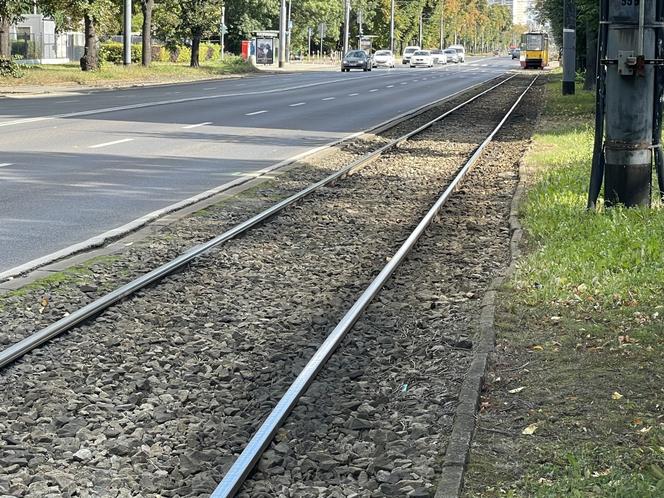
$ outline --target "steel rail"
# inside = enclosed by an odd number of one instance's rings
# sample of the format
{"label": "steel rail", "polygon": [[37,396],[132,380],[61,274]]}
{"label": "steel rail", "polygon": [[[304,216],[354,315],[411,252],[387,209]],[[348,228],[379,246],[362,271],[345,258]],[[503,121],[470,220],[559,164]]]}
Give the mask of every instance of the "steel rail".
{"label": "steel rail", "polygon": [[[296,193],[212,239],[188,250],[169,262],[147,273],[103,296],[22,340],[0,351],[0,368],[5,367],[44,343],[66,332],[85,320],[100,313],[114,304],[179,269],[210,250],[245,232],[320,188],[325,186],[354,170],[372,161],[388,150],[395,147],[461,108],[469,104],[515,77],[516,74],[501,81],[439,116],[433,120],[363,156],[345,166],[336,172]],[[456,93],[448,98],[452,98],[467,89]]]}
{"label": "steel rail", "polygon": [[514,111],[538,78],[537,75],[521,94],[493,131],[477,148],[436,202],[427,213],[415,229],[379,274],[371,283],[328,336],[295,380],[246,446],[212,494],[211,498],[231,498],[237,493],[249,473],[258,461],[277,431],[300,398],[360,316],[408,254],[470,169],[477,161],[484,150]]}

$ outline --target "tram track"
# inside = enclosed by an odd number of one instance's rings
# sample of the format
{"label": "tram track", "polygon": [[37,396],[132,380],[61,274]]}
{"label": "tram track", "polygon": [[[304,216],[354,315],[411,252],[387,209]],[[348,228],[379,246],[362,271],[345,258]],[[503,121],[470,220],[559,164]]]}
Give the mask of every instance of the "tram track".
{"label": "tram track", "polygon": [[[375,261],[387,257],[395,239],[404,238],[424,203],[438,195],[436,186],[417,196],[417,206],[408,207],[407,199],[413,187],[398,189],[398,180],[420,186],[437,181],[445,183],[455,176],[458,157],[472,154],[473,144],[459,144],[444,171],[417,173],[417,165],[405,172],[397,166],[373,170],[374,164],[358,172],[358,179],[343,180],[345,186],[362,181],[369,185],[348,195],[342,188],[322,187],[317,196],[287,210],[234,242],[234,246],[205,256],[155,288],[140,290],[132,300],[121,302],[96,320],[78,327],[75,338],[64,337],[53,345],[60,355],[47,361],[53,368],[74,368],[74,384],[84,389],[68,412],[79,409],[82,398],[86,417],[99,418],[113,399],[125,399],[119,410],[127,424],[150,421],[139,435],[123,426],[119,434],[112,424],[85,424],[75,431],[77,417],[63,424],[78,442],[78,434],[83,428],[97,437],[82,440],[100,451],[91,462],[74,456],[75,441],[56,451],[90,479],[80,464],[91,464],[103,478],[90,484],[92,491],[109,484],[98,465],[116,459],[128,460],[138,476],[156,458],[159,470],[148,480],[122,476],[127,487],[166,495],[204,492],[222,467],[226,467],[255,424],[256,413],[263,413],[288,376],[296,374],[331,322],[376,270]],[[352,194],[367,194],[375,188],[376,175],[391,174],[395,207],[378,217],[378,203],[375,199],[352,206]],[[53,376],[30,360],[16,366],[26,374],[58,382],[62,374]],[[298,288],[294,286],[294,263],[300,258],[302,269],[314,273]],[[369,231],[365,238],[350,239],[334,226],[340,221],[346,228]],[[168,425],[167,436],[181,424],[182,434],[171,443],[151,429]],[[428,147],[426,143],[414,143],[409,156],[417,159]],[[29,414],[34,407],[34,395],[18,396]],[[218,449],[217,424],[224,425],[225,449]],[[303,226],[304,211],[317,218],[314,228]],[[399,149],[378,160],[387,163],[401,153]],[[206,392],[202,399],[194,401],[187,391]],[[83,356],[91,356],[93,364],[78,368]],[[47,360],[47,351],[38,349],[35,361]],[[47,387],[30,386],[45,396],[52,396]],[[245,392],[241,384],[245,381],[258,384]],[[357,215],[358,209],[369,209],[369,218]],[[395,231],[388,219],[401,218]],[[278,294],[282,308],[269,301]],[[224,274],[229,278],[226,287],[218,281]],[[161,372],[168,380],[163,380],[148,372]],[[378,247],[363,248],[373,238]],[[114,398],[97,393],[113,390]],[[467,125],[466,134],[480,132]],[[342,271],[334,266],[345,263],[349,267]],[[134,327],[130,338],[120,335]],[[291,256],[281,257],[281,251],[291,251]],[[303,314],[294,312],[299,307],[307,308]],[[230,396],[239,389],[240,400]],[[349,241],[339,245],[336,241],[344,237]],[[229,277],[235,272],[239,274],[233,283]],[[6,378],[16,378],[12,368]],[[9,413],[3,400],[0,410]],[[225,392],[220,395],[217,391],[221,383]],[[81,345],[76,341],[91,334]],[[273,265],[277,268],[270,273],[266,266]],[[177,488],[168,480],[181,482]],[[20,431],[22,422],[11,431]],[[334,210],[343,212],[335,219]],[[220,265],[223,271],[211,271]],[[98,321],[102,330],[94,330]],[[143,359],[137,352],[148,353]],[[279,274],[284,282],[278,286]]]}

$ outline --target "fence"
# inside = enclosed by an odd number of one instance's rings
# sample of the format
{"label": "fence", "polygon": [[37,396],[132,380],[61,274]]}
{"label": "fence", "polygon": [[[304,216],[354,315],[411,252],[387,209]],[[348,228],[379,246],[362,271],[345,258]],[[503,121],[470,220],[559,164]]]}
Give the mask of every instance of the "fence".
{"label": "fence", "polygon": [[77,61],[83,56],[84,50],[84,35],[81,33],[70,33],[48,34],[41,35],[37,34],[17,33],[12,33],[10,38],[11,46],[11,56],[19,58],[27,62],[46,62],[50,61],[57,62]]}

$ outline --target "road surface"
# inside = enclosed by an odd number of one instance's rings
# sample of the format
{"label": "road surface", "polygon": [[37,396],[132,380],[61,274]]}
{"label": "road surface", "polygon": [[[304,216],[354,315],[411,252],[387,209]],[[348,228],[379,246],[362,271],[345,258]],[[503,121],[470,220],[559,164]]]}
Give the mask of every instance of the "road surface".
{"label": "road surface", "polygon": [[128,223],[143,216],[306,151],[366,129],[398,115],[518,67],[518,63],[502,57],[430,69],[411,69],[404,67],[368,72],[310,72],[256,76],[247,78],[43,97],[0,99],[0,273],[6,271]]}

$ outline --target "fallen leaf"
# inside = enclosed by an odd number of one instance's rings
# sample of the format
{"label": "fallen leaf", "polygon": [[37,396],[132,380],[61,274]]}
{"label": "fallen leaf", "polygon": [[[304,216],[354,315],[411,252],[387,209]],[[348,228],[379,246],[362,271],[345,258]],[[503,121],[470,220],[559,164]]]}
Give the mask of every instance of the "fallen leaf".
{"label": "fallen leaf", "polygon": [[536,424],[532,424],[523,429],[522,434],[525,435],[531,435],[535,433],[535,432],[538,428]]}
{"label": "fallen leaf", "polygon": [[612,394],[611,398],[614,400],[619,400],[623,398],[624,396],[618,392],[616,391]]}
{"label": "fallen leaf", "polygon": [[561,317],[559,316],[551,316],[550,319],[552,322],[559,322],[561,319]]}
{"label": "fallen leaf", "polygon": [[641,425],[643,423],[641,418],[636,418],[631,422],[635,425]]}
{"label": "fallen leaf", "polygon": [[543,351],[544,348],[540,345],[533,345],[531,349],[535,351]]}
{"label": "fallen leaf", "polygon": [[639,432],[644,434],[650,432],[652,428],[653,427],[644,427],[640,429]]}
{"label": "fallen leaf", "polygon": [[596,477],[595,478],[603,476],[609,475],[611,470],[609,467],[608,469],[607,469],[603,471],[595,471],[592,473],[592,477]]}
{"label": "fallen leaf", "polygon": [[513,394],[518,393],[524,390],[526,388],[524,387],[519,387],[508,391],[508,393],[509,393]]}

